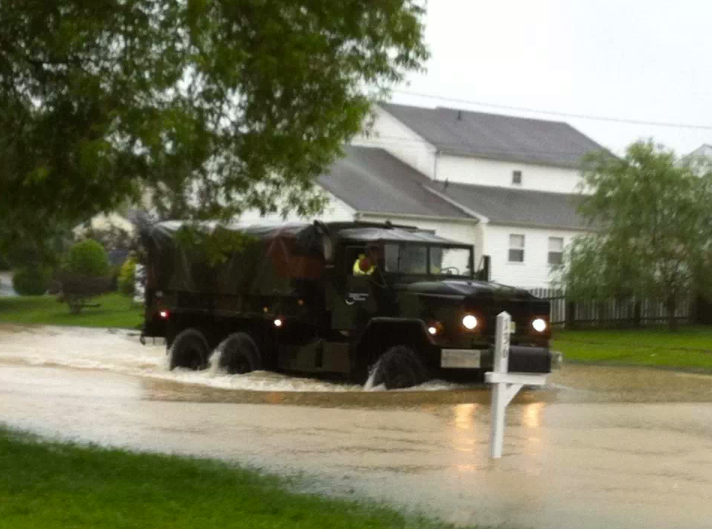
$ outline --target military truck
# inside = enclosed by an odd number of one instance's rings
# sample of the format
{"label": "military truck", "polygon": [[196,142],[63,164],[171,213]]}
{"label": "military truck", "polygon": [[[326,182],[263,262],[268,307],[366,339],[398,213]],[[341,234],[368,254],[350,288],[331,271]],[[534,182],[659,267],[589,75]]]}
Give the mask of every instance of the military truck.
{"label": "military truck", "polygon": [[430,378],[477,380],[491,367],[496,315],[505,310],[512,315],[510,371],[547,372],[551,369],[549,303],[519,289],[487,281],[482,271],[475,271],[474,248],[410,226],[364,222],[223,224],[203,223],[196,226],[202,232],[239,234],[245,242],[239,250],[228,252],[217,261],[177,237],[185,224],[174,221],[155,224],[144,236],[147,251],[144,337],[165,337],[171,368],[205,369],[213,351],[220,351],[219,365],[230,373],[238,374],[262,369],[299,373],[339,375],[363,383],[371,374],[371,382],[395,389],[417,385]]}

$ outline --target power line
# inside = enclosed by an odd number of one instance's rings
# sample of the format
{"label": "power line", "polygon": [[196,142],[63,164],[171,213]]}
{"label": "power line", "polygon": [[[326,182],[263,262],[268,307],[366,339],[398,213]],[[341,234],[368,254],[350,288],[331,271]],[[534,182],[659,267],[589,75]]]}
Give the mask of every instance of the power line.
{"label": "power line", "polygon": [[497,104],[471,100],[447,97],[409,91],[394,89],[394,93],[456,103],[523,112],[527,112],[571,118],[599,121],[660,127],[677,128],[712,131],[712,125],[704,125],[684,123],[664,122],[639,120],[609,117],[544,110],[527,107],[521,107]]}

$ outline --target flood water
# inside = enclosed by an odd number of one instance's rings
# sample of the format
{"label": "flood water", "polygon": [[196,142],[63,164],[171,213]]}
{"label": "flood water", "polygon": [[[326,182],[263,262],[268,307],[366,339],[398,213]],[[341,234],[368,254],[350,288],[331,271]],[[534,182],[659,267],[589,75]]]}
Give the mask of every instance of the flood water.
{"label": "flood water", "polygon": [[421,387],[400,391],[365,391],[357,386],[264,373],[230,377],[213,370],[198,372],[167,372],[164,345],[142,347],[131,333],[101,330],[0,325],[0,421],[47,435],[140,449],[225,458],[284,474],[305,472],[307,491],[384,500],[456,523],[504,524],[516,527],[627,527],[710,527],[712,518],[712,376],[647,369],[569,366],[551,376],[547,388],[522,391],[508,411],[503,459],[489,460],[489,392],[486,387],[433,381]]}

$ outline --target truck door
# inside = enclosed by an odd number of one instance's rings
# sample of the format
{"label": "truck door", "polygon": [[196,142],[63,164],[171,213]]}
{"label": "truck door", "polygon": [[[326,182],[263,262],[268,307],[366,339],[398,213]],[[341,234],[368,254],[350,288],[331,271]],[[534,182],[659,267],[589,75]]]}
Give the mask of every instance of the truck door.
{"label": "truck door", "polygon": [[369,275],[355,273],[354,268],[359,259],[364,255],[365,247],[361,246],[350,246],[345,249],[346,258],[344,264],[346,269],[340,272],[346,275],[345,287],[342,294],[342,299],[335,301],[332,313],[332,328],[342,330],[356,329],[365,327],[369,319],[376,311],[376,306],[372,296],[370,283],[372,279]]}

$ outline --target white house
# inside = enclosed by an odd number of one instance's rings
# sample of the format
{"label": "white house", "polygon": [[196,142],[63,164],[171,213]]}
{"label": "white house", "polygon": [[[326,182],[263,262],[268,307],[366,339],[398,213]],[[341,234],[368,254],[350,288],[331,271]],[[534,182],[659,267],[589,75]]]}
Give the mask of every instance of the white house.
{"label": "white house", "polygon": [[[329,200],[321,220],[391,221],[431,230],[444,237],[474,245],[477,265],[485,254],[491,257],[491,278],[498,282],[526,288],[548,287],[552,267],[561,262],[563,250],[575,236],[589,230],[577,213],[580,158],[588,152],[604,148],[565,123],[439,108],[428,108],[383,104],[375,108],[375,120],[370,134],[359,136],[345,148],[345,157],[337,161],[317,181]],[[260,214],[247,212],[241,219],[246,221],[256,220]]]}
{"label": "white house", "polygon": [[356,138],[346,149],[346,156],[337,162],[317,181],[331,199],[323,218],[327,220],[357,219],[403,223],[433,230],[439,235],[476,246],[476,262],[486,255],[491,256],[492,280],[526,288],[547,287],[550,283],[551,268],[560,262],[563,250],[572,238],[589,230],[577,213],[580,158],[588,152],[604,148],[565,123],[439,108],[425,108],[384,104],[376,108],[376,118],[371,133]]}

